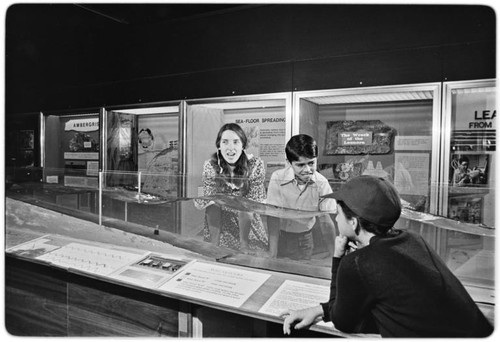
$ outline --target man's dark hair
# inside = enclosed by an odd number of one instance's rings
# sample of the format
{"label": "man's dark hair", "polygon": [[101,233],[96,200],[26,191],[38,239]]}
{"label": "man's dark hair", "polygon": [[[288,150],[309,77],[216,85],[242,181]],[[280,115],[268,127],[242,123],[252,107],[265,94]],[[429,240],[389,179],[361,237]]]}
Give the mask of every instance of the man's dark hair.
{"label": "man's dark hair", "polygon": [[459,163],[462,164],[463,162],[467,162],[465,163],[469,164],[469,159],[465,156],[461,156],[459,159]]}
{"label": "man's dark hair", "polygon": [[318,147],[315,140],[311,136],[304,134],[300,134],[291,137],[286,146],[285,150],[286,158],[290,162],[298,161],[300,157],[311,159],[318,157]]}
{"label": "man's dark hair", "polygon": [[338,205],[341,207],[343,212],[347,219],[358,218],[358,225],[355,230],[355,233],[358,235],[360,231],[360,227],[367,231],[379,236],[381,235],[385,235],[392,230],[392,227],[386,227],[375,224],[361,217],[352,211],[346,204],[346,203],[340,200],[337,200]]}

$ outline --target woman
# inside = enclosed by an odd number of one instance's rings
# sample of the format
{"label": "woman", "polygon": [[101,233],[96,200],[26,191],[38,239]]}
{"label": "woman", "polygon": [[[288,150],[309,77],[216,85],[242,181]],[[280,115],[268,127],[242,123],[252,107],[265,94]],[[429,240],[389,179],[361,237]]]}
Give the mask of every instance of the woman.
{"label": "woman", "polygon": [[[234,196],[241,196],[248,199],[260,202],[265,201],[265,190],[264,186],[265,172],[263,160],[246,154],[245,149],[248,143],[247,136],[241,127],[234,123],[229,123],[222,126],[219,131],[216,140],[217,152],[212,155],[211,159],[205,161],[203,169],[203,195],[208,196],[216,194],[222,194]],[[206,209],[205,213],[204,236],[205,241],[210,241],[218,245],[248,252],[252,250],[268,250],[268,238],[260,216],[252,213],[239,211],[225,207],[220,207],[209,201],[196,199],[195,204],[198,209]]]}

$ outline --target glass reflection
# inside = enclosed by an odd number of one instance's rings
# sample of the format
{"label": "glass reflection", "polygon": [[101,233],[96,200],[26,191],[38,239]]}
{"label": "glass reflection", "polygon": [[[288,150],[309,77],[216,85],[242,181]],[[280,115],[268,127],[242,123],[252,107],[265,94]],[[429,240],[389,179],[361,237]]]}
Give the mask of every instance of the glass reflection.
{"label": "glass reflection", "polygon": [[[209,256],[233,258],[231,262],[238,263],[243,262],[238,256],[253,257],[252,265],[256,263],[261,267],[283,271],[284,265],[279,262],[288,263],[285,270],[307,274],[308,270],[325,268],[328,273],[331,262],[330,250],[333,246],[321,227],[322,220],[331,220],[336,213],[329,212],[300,210],[258,202],[241,196],[214,193],[206,196],[180,197],[175,194],[158,194],[149,192],[144,185],[149,176],[159,177],[159,182],[183,184],[200,177],[189,176],[190,180],[180,176],[168,176],[159,174],[129,173],[129,177],[135,179],[133,186],[110,186],[105,183],[111,176],[103,172],[101,188],[66,186],[53,182],[53,175],[63,170],[45,170],[48,175],[43,180],[20,177],[11,178],[11,184],[6,190],[6,196],[11,199],[32,204],[70,215],[96,221],[101,214],[102,225],[150,237],[156,235],[162,241]],[[489,288],[494,286],[494,230],[479,227],[470,223],[462,222],[414,211],[405,206],[401,218],[396,224],[396,228],[414,230],[426,239],[454,272],[464,283]],[[239,219],[244,215],[262,223],[268,240],[272,231],[278,232],[288,224],[307,222],[315,216],[315,221],[312,227],[312,252],[309,260],[279,253],[272,258],[268,248],[241,251],[239,247],[228,248],[204,239],[206,212],[196,207],[195,202],[212,202],[210,206],[223,214],[226,210],[238,223],[234,228],[239,234],[241,225]],[[278,243],[286,246],[292,243],[281,234]],[[303,248],[310,248],[311,239],[301,241]],[[6,170],[10,175],[21,174],[19,170]],[[43,170],[31,169],[31,173],[41,175]],[[124,177],[116,172],[110,172],[117,179]],[[7,208],[18,205],[9,200]],[[333,235],[338,231],[334,225]]]}

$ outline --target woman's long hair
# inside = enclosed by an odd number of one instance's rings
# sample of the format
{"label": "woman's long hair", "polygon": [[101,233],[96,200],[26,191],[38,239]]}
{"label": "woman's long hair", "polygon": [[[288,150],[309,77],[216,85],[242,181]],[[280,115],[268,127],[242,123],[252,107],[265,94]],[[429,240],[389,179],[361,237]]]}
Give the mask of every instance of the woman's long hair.
{"label": "woman's long hair", "polygon": [[[219,186],[226,184],[232,184],[243,191],[241,193],[246,193],[248,189],[248,178],[250,174],[250,164],[247,156],[245,152],[248,142],[247,136],[242,128],[237,123],[227,123],[222,126],[219,131],[216,140],[217,152],[212,155],[211,161],[215,170],[218,170],[216,177]],[[220,147],[221,138],[223,133],[229,130],[237,134],[242,143],[243,149],[241,156],[234,165],[233,176],[231,174],[230,166],[221,154]]]}

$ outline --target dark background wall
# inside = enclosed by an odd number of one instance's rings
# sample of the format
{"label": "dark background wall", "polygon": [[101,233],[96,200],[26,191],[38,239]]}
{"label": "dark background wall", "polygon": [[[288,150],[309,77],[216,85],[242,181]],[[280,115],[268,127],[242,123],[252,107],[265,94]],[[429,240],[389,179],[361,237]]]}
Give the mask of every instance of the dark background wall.
{"label": "dark background wall", "polygon": [[488,6],[446,5],[292,5],[256,5],[238,6],[209,15],[167,21],[136,24],[122,24],[71,4],[19,4],[10,6],[6,15],[6,108],[7,114],[46,110],[53,110],[193,98],[289,91],[490,78],[495,78],[496,20],[494,10]]}
{"label": "dark background wall", "polygon": [[[6,129],[37,129],[39,111],[61,111],[105,106],[224,96],[323,89],[496,78],[496,16],[492,7],[476,5],[382,5],[298,4],[248,5],[105,5],[93,8],[122,15],[123,21],[77,4],[16,4],[9,7],[6,14],[5,97]],[[160,17],[173,9],[184,14]]]}

